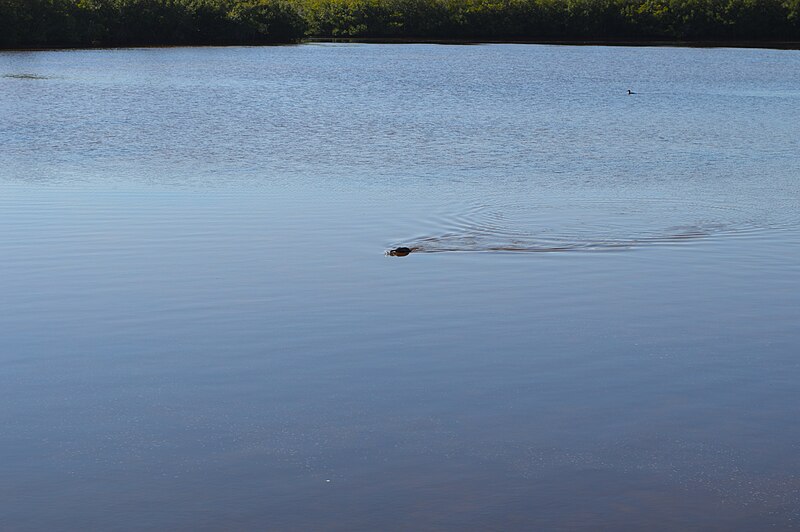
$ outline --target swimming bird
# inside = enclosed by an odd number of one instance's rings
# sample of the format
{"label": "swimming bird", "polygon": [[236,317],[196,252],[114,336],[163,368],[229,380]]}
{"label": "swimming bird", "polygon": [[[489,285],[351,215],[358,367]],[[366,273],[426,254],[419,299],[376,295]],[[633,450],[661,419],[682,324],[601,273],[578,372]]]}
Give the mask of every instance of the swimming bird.
{"label": "swimming bird", "polygon": [[406,256],[411,253],[413,249],[406,247],[399,247],[389,251],[388,254],[391,256],[400,256],[398,257]]}
{"label": "swimming bird", "polygon": [[629,95],[635,95],[636,93],[632,91],[629,88],[627,91],[628,96]]}

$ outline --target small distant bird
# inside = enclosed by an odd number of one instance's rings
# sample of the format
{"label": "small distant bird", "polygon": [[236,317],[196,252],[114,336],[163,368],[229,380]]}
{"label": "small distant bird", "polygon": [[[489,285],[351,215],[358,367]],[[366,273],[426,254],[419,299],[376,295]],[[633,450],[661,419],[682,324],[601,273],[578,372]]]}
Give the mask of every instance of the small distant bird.
{"label": "small distant bird", "polygon": [[628,95],[632,95],[636,94],[636,93],[632,91],[629,89],[628,88],[627,93]]}

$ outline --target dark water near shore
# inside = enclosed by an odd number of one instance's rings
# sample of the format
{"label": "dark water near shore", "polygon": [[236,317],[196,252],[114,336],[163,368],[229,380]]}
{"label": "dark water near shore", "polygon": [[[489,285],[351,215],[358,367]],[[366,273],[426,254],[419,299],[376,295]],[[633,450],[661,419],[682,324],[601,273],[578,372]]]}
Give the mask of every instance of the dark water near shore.
{"label": "dark water near shore", "polygon": [[[201,529],[339,530],[522,529],[787,529],[800,527],[800,63],[798,51],[547,46],[309,45],[293,47],[117,50],[0,53],[0,421],[0,520],[5,530]],[[397,245],[416,248],[407,258],[384,256]]]}

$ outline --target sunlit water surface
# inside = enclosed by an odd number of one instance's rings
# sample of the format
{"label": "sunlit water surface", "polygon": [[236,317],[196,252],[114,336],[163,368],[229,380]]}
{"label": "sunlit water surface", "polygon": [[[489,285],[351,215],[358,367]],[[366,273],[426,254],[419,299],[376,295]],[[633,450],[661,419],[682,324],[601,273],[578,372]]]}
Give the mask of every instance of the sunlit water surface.
{"label": "sunlit water surface", "polygon": [[[800,51],[601,47],[376,45],[308,45],[292,47],[0,52],[0,457],[0,517],[4,530],[137,530],[734,529],[800,528]],[[398,245],[415,250],[404,258],[384,255]]]}

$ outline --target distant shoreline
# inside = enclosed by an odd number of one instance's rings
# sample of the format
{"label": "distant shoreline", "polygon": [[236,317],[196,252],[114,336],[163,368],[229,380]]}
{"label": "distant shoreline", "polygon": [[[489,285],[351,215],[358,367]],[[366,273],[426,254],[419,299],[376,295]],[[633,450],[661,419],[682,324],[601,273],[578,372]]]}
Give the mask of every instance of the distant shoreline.
{"label": "distant shoreline", "polygon": [[800,41],[700,41],[696,40],[686,41],[651,40],[492,40],[470,39],[416,38],[354,37],[339,38],[325,37],[309,37],[292,43],[234,44],[152,44],[130,45],[106,45],[102,44],[81,46],[71,45],[0,47],[1,52],[18,51],[22,52],[29,51],[101,50],[105,49],[170,48],[253,47],[293,46],[297,45],[319,43],[387,44],[429,44],[452,45],[513,44],[567,46],[605,46],[650,47],[709,48],[738,48],[792,50],[800,50]]}
{"label": "distant shoreline", "polygon": [[557,0],[49,0],[0,1],[0,48],[18,50],[116,48],[178,46],[255,46],[312,42],[481,44],[514,43],[553,45],[723,47],[777,49],[800,49],[800,0],[670,0],[666,2],[647,0],[584,0],[572,2]]}
{"label": "distant shoreline", "polygon": [[610,46],[655,47],[717,48],[743,48],[800,50],[800,41],[730,41],[710,40],[706,41],[698,40],[680,41],[658,40],[512,40],[455,39],[415,38],[366,38],[360,37],[350,38],[310,37],[300,43],[352,43],[375,44],[431,44],[454,45],[505,44],[551,45],[570,46]]}

